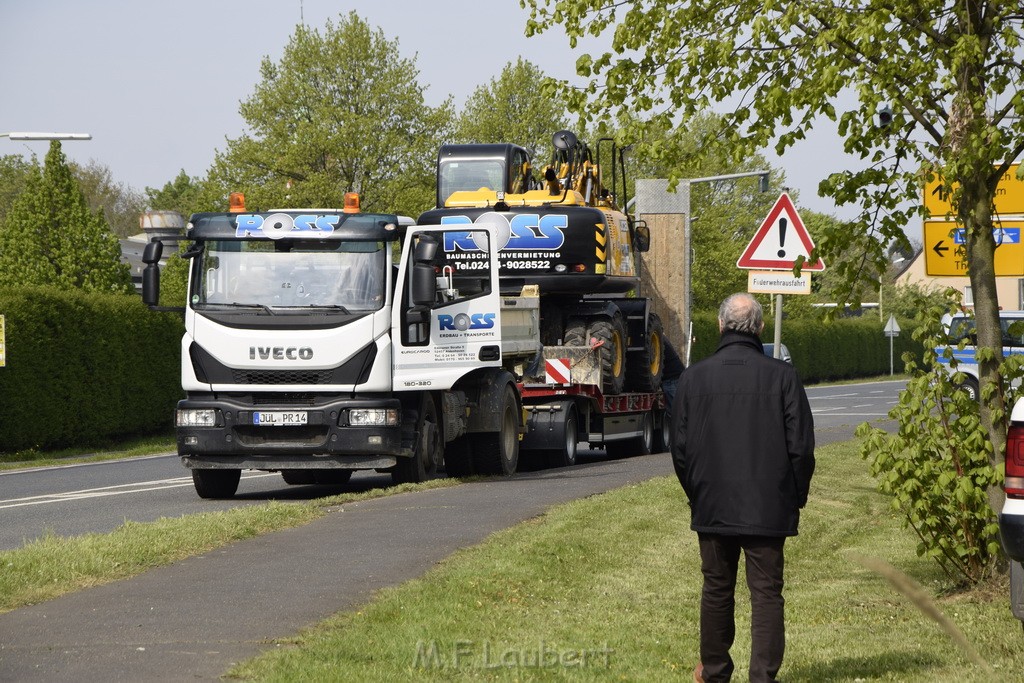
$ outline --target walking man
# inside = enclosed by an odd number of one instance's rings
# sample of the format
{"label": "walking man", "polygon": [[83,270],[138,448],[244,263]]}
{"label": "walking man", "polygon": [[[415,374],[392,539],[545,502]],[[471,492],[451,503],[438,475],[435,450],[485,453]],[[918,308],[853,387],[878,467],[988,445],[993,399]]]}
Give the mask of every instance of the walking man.
{"label": "walking man", "polygon": [[784,648],[783,548],[786,537],[797,535],[800,509],[805,506],[815,465],[813,421],[805,391],[793,366],[765,356],[759,336],[764,326],[761,306],[751,295],[741,292],[728,297],[719,308],[720,343],[714,355],[691,365],[681,376],[673,406],[672,453],[675,470],[691,505],[691,527],[698,535],[703,579],[700,619],[700,662],[693,674],[697,683],[729,681],[735,667],[729,652],[735,637],[734,598],[739,558],[742,550],[752,611],[749,677],[751,682],[774,682],[783,660]]}

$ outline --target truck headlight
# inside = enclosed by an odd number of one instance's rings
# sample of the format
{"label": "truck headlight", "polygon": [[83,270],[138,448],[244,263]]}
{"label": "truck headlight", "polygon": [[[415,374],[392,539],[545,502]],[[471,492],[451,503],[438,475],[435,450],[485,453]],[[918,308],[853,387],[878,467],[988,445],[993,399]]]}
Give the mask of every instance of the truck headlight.
{"label": "truck headlight", "polygon": [[213,409],[180,409],[176,411],[176,427],[212,427],[216,426],[216,411]]}
{"label": "truck headlight", "polygon": [[348,410],[348,424],[351,426],[394,426],[398,425],[398,410],[393,408],[357,408]]}

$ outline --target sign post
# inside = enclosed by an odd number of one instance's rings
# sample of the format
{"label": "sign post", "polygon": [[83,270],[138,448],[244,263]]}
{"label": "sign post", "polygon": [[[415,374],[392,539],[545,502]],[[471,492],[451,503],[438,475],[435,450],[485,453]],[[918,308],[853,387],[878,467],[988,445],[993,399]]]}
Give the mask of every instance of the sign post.
{"label": "sign post", "polygon": [[[810,273],[824,271],[825,265],[820,258],[812,262],[809,256],[814,248],[813,242],[787,193],[783,192],[737,261],[737,267],[752,270],[748,275],[748,292],[775,294],[774,358],[781,357],[782,294],[810,294]],[[803,258],[800,277],[793,275],[797,260]]]}
{"label": "sign post", "polygon": [[901,329],[893,315],[891,315],[884,329],[884,334],[889,338],[890,348],[890,376],[894,376],[893,346],[894,344],[894,338],[900,334]]}

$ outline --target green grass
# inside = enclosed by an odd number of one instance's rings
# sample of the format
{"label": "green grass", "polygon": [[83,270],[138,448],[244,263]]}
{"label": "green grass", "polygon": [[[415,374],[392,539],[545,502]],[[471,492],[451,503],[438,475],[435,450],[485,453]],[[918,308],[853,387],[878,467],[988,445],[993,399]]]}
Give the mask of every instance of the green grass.
{"label": "green grass", "polygon": [[[662,478],[554,508],[541,518],[498,533],[479,546],[460,551],[420,579],[384,591],[359,611],[340,614],[229,672],[232,677],[257,680],[506,680],[685,681],[697,660],[700,580],[696,537],[689,529],[688,511],[677,481]],[[964,593],[951,592],[933,562],[915,557],[915,540],[889,511],[888,501],[876,492],[854,442],[819,448],[817,472],[799,536],[787,542],[787,656],[781,675],[784,681],[978,681],[1019,679],[1024,666],[1021,625],[1010,615],[1005,581]],[[882,577],[866,568],[859,558],[883,559],[921,584],[994,670],[969,664],[947,635]],[[749,602],[742,587],[737,602],[736,680],[745,680],[749,643]]]}
{"label": "green grass", "polygon": [[0,612],[51,599],[70,592],[134,576],[154,567],[165,565],[207,552],[242,539],[307,523],[343,504],[415,490],[456,485],[460,481],[452,479],[438,479],[416,485],[409,484],[357,493],[346,493],[301,503],[271,503],[235,508],[230,510],[162,519],[149,523],[128,522],[109,533],[64,537],[50,535],[28,543],[20,549],[0,552]]}

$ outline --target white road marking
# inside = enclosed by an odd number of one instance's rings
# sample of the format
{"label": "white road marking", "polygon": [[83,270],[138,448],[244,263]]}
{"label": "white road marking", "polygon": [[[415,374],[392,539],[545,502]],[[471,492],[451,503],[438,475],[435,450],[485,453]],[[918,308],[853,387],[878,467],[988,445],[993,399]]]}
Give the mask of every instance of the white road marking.
{"label": "white road marking", "polygon": [[[0,501],[0,509],[55,503],[94,498],[99,498],[173,488],[193,486],[192,478],[189,476],[176,478],[141,482],[136,482],[111,486],[10,499]],[[255,472],[243,476],[243,479],[249,479],[274,476],[278,473],[262,472]]]}

